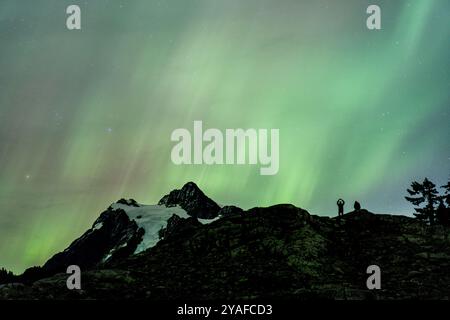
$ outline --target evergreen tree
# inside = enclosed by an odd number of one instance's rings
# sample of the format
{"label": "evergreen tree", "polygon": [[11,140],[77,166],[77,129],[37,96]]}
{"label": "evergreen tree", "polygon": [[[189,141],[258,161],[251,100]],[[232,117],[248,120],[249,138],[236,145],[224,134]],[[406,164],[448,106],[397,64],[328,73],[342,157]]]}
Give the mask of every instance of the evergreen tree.
{"label": "evergreen tree", "polygon": [[448,208],[444,205],[443,198],[444,197],[440,197],[439,201],[439,205],[436,211],[436,216],[438,223],[444,226],[449,226],[450,224],[450,208]]}
{"label": "evergreen tree", "polygon": [[[439,206],[437,210],[437,218],[440,224],[450,227],[450,181],[445,185],[441,186],[441,188],[445,190],[444,191],[443,195],[439,197]],[[444,203],[445,201],[446,205]]]}
{"label": "evergreen tree", "polygon": [[450,180],[447,184],[441,187],[442,188],[445,190],[443,195],[442,198],[446,203],[448,208],[450,208]]}
{"label": "evergreen tree", "polygon": [[1,268],[0,271],[0,284],[4,284],[13,282],[15,277],[13,273],[9,271],[8,272],[5,268]]}
{"label": "evergreen tree", "polygon": [[414,215],[420,220],[427,222],[430,224],[434,224],[435,218],[435,206],[439,201],[439,197],[438,192],[436,189],[436,185],[427,178],[421,183],[414,181],[411,185],[411,189],[407,189],[407,191],[412,197],[405,196],[405,199],[417,207],[413,209],[417,212]]}

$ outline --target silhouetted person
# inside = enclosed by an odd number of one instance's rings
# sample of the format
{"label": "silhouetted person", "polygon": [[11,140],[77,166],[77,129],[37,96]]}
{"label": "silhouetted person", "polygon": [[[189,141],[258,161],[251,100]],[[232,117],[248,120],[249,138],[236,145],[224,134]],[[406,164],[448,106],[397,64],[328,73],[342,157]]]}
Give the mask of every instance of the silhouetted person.
{"label": "silhouetted person", "polygon": [[359,202],[357,201],[355,201],[354,206],[354,210],[357,211],[361,210],[361,206]]}
{"label": "silhouetted person", "polygon": [[339,199],[337,202],[338,208],[338,216],[343,216],[344,212],[344,207],[345,201],[343,199]]}

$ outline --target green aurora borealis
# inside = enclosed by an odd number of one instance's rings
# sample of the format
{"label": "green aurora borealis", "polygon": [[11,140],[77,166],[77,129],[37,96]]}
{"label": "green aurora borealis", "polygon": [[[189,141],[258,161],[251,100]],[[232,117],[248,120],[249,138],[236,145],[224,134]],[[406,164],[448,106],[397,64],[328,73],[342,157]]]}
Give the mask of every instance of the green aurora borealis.
{"label": "green aurora borealis", "polygon": [[[0,6],[0,265],[19,273],[29,266],[41,264],[54,253],[63,249],[89,227],[103,209],[121,197],[133,198],[142,203],[155,203],[167,192],[192,180],[220,204],[234,204],[245,208],[288,202],[322,215],[336,215],[336,198],[343,197],[349,210],[356,199],[373,212],[411,214],[411,208],[403,197],[410,181],[427,176],[441,186],[450,175],[450,1],[414,0],[404,1],[194,0],[77,1],[45,0],[35,1],[3,0]],[[177,128],[192,128],[194,120],[202,120],[206,128],[280,128],[280,170],[276,176],[259,176],[259,166],[175,166],[170,159],[170,133]],[[82,11],[82,31],[68,31],[65,27],[65,8],[70,4],[79,4]],[[365,27],[366,9],[369,4],[378,4],[382,11],[382,31],[370,31]]]}

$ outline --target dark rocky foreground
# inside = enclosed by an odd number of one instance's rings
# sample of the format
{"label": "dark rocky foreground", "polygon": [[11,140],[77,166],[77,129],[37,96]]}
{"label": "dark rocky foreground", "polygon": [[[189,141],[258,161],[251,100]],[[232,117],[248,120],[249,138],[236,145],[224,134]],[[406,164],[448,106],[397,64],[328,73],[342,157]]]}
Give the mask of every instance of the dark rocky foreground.
{"label": "dark rocky foreground", "polygon": [[[99,264],[91,268],[82,270],[82,290],[69,291],[66,287],[67,274],[62,273],[27,284],[7,284],[0,289],[0,299],[109,299],[192,300],[256,299],[260,298],[291,299],[450,299],[450,244],[449,229],[439,226],[429,227],[409,217],[373,214],[363,210],[346,214],[342,219],[314,216],[292,205],[277,205],[266,208],[255,208],[244,212],[234,207],[228,207],[223,217],[209,225],[201,225],[194,217],[186,219],[175,217],[171,218],[166,229],[160,233],[164,238],[156,246],[136,255]],[[374,264],[381,268],[381,290],[367,290],[366,285],[366,267]]]}

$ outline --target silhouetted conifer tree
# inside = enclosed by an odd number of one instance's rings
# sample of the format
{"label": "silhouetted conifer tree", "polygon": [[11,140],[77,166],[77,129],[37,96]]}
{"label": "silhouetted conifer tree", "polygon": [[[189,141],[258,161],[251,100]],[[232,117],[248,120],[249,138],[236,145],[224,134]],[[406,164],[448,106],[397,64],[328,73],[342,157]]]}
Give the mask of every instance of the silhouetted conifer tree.
{"label": "silhouetted conifer tree", "polygon": [[411,189],[407,189],[407,191],[412,197],[405,196],[405,199],[417,207],[415,209],[416,213],[414,215],[421,220],[429,223],[434,225],[435,217],[435,207],[439,201],[439,197],[438,192],[436,189],[436,185],[427,178],[421,183],[414,181],[411,185]]}
{"label": "silhouetted conifer tree", "polygon": [[12,272],[8,271],[4,268],[1,268],[0,271],[0,284],[4,284],[13,282],[15,276],[14,275]]}
{"label": "silhouetted conifer tree", "polygon": [[447,207],[450,207],[450,180],[447,184],[441,187],[442,188],[445,190],[444,193],[444,195],[442,197],[443,199],[447,205]]}
{"label": "silhouetted conifer tree", "polygon": [[443,198],[440,198],[439,201],[439,205],[436,211],[436,216],[438,223],[445,226],[449,226],[450,224],[450,208],[448,208],[444,205]]}

